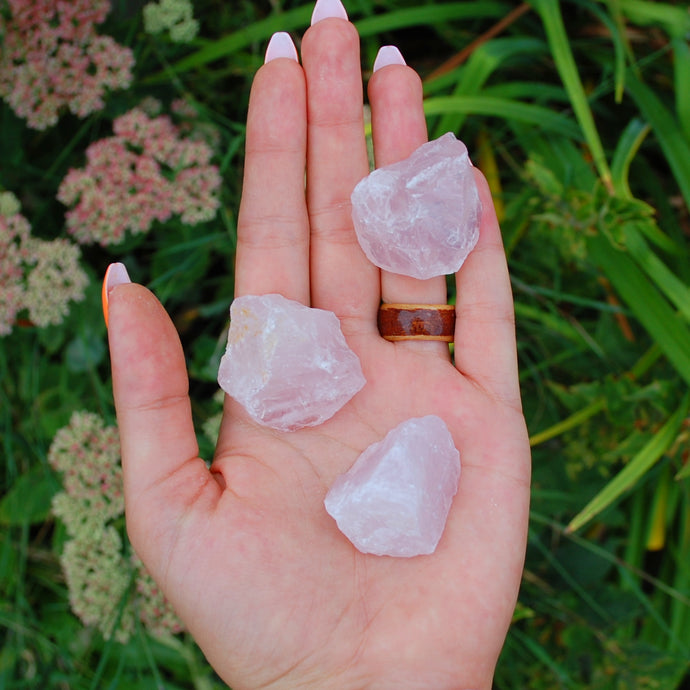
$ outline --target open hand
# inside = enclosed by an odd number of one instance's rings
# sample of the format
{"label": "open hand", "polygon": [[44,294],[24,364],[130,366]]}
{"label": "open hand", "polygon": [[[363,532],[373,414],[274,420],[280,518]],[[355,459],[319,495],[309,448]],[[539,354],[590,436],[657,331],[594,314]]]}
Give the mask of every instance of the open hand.
{"label": "open hand", "polygon": [[[359,40],[354,26],[341,17],[326,17],[307,30],[301,45],[302,65],[288,58],[271,59],[255,76],[248,118],[244,189],[238,224],[236,295],[276,293],[337,314],[347,341],[360,358],[368,385],[329,421],[317,427],[285,434],[257,426],[235,402],[227,398],[220,436],[211,468],[199,457],[192,421],[184,356],[175,329],[159,302],[145,288],[129,283],[112,288],[109,298],[109,332],[116,406],[121,435],[128,528],[132,544],[218,673],[234,688],[488,689],[513,611],[523,567],[529,496],[529,449],[518,389],[512,298],[500,233],[487,186],[480,172],[476,173],[484,210],[478,244],[458,273],[454,363],[444,343],[384,342],[376,328],[379,302],[446,303],[445,278],[421,281],[380,271],[367,260],[357,243],[350,217],[350,192],[368,170],[363,120]],[[451,431],[464,469],[443,536],[434,555],[403,559],[360,554],[340,532],[322,504],[329,486],[364,450],[405,419],[431,414],[442,417]],[[376,70],[369,83],[376,162],[380,167],[405,157],[427,139],[419,78],[410,67],[395,63]]]}

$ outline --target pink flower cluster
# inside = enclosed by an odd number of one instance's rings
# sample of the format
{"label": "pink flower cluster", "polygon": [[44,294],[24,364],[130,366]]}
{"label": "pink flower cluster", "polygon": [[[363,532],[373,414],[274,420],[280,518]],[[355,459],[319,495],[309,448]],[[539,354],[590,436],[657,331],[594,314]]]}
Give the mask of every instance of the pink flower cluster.
{"label": "pink flower cluster", "polygon": [[166,116],[151,117],[141,108],[135,108],[114,121],[114,136],[97,141],[86,148],[87,164],[83,169],[71,169],[60,185],[57,199],[70,208],[66,215],[68,231],[82,243],[97,242],[104,246],[121,242],[127,231],[137,234],[149,231],[155,219],[164,223],[177,213],[182,223],[192,225],[213,219],[219,206],[218,194],[221,178],[218,168],[210,163],[213,151],[207,143],[184,136],[181,130]]}
{"label": "pink flower cluster", "polygon": [[27,219],[19,213],[19,203],[14,195],[4,191],[0,196],[0,336],[8,335],[21,312],[26,311],[31,322],[36,326],[43,327],[60,323],[67,314],[69,301],[78,301],[84,298],[84,290],[89,281],[79,262],[81,254],[79,247],[64,239],[47,241],[32,237],[30,225]]}
{"label": "pink flower cluster", "polygon": [[42,130],[57,123],[61,109],[66,108],[81,118],[102,108],[105,89],[127,88],[131,84],[134,59],[131,50],[118,44],[110,37],[96,35],[95,25],[103,22],[110,8],[109,0],[6,0],[9,7],[9,19],[0,18],[0,36],[4,37],[0,56],[0,95],[20,117],[25,118],[29,127]]}
{"label": "pink flower cluster", "polygon": [[23,264],[28,252],[25,246],[30,234],[30,226],[27,220],[17,212],[9,216],[0,215],[0,336],[9,334],[18,314],[24,307],[24,296],[25,291],[23,283],[24,271]]}
{"label": "pink flower cluster", "polygon": [[61,473],[64,492],[56,495],[53,507],[55,512],[63,521],[70,536],[77,537],[82,533],[92,533],[96,525],[101,525],[120,516],[124,511],[123,481],[120,460],[120,447],[118,430],[114,427],[106,427],[99,415],[83,412],[74,412],[69,425],[60,429],[54,437],[49,453],[48,460],[52,467]]}
{"label": "pink flower cluster", "polygon": [[152,635],[160,637],[179,633],[185,630],[184,626],[177,616],[162,592],[139,558],[134,554],[131,560],[136,572],[136,582],[135,607],[142,624]]}

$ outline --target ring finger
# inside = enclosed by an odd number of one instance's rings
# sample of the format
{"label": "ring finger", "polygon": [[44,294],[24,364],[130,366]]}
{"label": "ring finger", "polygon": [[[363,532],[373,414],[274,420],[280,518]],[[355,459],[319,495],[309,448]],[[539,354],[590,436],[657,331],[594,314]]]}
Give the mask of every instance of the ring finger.
{"label": "ring finger", "polygon": [[[373,75],[369,81],[368,90],[372,113],[372,129],[376,167],[382,167],[403,160],[427,140],[426,123],[422,105],[422,83],[417,73],[406,65],[398,50],[390,45],[379,52]],[[432,304],[445,304],[447,300],[446,282],[444,275],[424,280],[385,271],[381,271],[381,293],[383,303]],[[448,353],[446,343],[430,342],[405,342],[406,346],[427,347]]]}

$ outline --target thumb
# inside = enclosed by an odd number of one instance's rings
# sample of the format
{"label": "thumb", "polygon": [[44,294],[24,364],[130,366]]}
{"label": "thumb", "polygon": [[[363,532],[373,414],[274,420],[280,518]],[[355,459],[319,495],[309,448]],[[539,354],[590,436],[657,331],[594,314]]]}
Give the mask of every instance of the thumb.
{"label": "thumb", "polygon": [[154,576],[171,545],[165,537],[171,538],[180,515],[207,490],[220,491],[204,463],[199,457],[188,394],[188,381],[183,350],[174,326],[161,304],[149,290],[130,282],[123,265],[116,265],[117,280],[109,280],[110,268],[106,276],[104,286],[104,307],[107,317],[115,403],[120,433],[128,530],[133,546]]}

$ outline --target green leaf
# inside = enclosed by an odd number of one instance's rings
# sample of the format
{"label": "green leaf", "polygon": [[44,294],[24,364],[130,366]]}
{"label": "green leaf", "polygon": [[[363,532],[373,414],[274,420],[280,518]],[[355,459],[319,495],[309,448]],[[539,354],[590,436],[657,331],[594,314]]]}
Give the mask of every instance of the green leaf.
{"label": "green leaf", "polygon": [[591,258],[598,264],[618,293],[679,373],[686,383],[690,384],[690,331],[683,320],[674,311],[645,274],[626,253],[614,247],[608,238],[600,234],[588,238],[588,245]]}
{"label": "green leaf", "polygon": [[616,195],[626,198],[633,198],[628,182],[629,169],[632,161],[650,130],[650,125],[635,117],[627,126],[620,137],[612,159],[611,170],[613,186]]}
{"label": "green leaf", "polygon": [[680,481],[685,479],[690,478],[690,461],[683,466],[683,468],[675,475],[675,479]]}
{"label": "green leaf", "polygon": [[638,264],[683,316],[686,320],[690,321],[690,288],[677,277],[670,269],[651,249],[637,229],[628,225],[624,231],[626,246]]}
{"label": "green leaf", "polygon": [[634,62],[634,56],[627,37],[627,31],[624,18],[621,13],[619,0],[604,0],[608,7],[610,15],[593,3],[589,8],[607,28],[610,34],[614,49],[614,65],[615,103],[621,103],[623,98],[626,66],[626,53],[630,60]]}
{"label": "green leaf", "polygon": [[[194,53],[171,65],[170,70],[177,75],[227,57],[258,41],[266,41],[275,31],[291,31],[308,27],[312,9],[310,4],[281,13],[276,13],[215,41],[209,42]],[[362,37],[412,26],[441,24],[449,21],[482,17],[503,17],[509,10],[509,6],[502,2],[459,2],[440,5],[435,4],[409,8],[365,18],[354,23]],[[142,83],[155,83],[167,79],[166,73],[162,73],[143,80]]]}
{"label": "green leaf", "polygon": [[540,127],[543,130],[554,132],[575,139],[579,139],[581,135],[574,123],[566,117],[545,107],[491,96],[451,97],[434,97],[424,101],[424,112],[428,116],[450,113],[458,113],[487,116],[493,116],[509,120],[514,120]]}
{"label": "green leaf", "polygon": [[620,0],[620,7],[622,11],[629,19],[638,24],[646,25],[653,24],[660,24],[672,37],[684,37],[690,30],[690,14],[687,10],[687,6],[682,2],[677,5],[648,0]]}
{"label": "green leaf", "polygon": [[61,487],[55,475],[40,464],[18,478],[0,502],[0,525],[13,525],[32,524],[42,522],[46,519],[50,512],[52,498]]}
{"label": "green leaf", "polygon": [[[492,40],[482,45],[474,51],[456,77],[457,82],[453,91],[453,96],[458,97],[479,94],[483,86],[492,74],[501,64],[512,59],[521,54],[538,55],[546,51],[546,46],[543,41],[534,38],[518,37],[511,37]],[[466,113],[453,112],[445,114],[436,127],[438,135],[449,131],[456,132],[460,130],[464,121]]]}
{"label": "green leaf", "polygon": [[686,138],[690,141],[690,88],[687,87],[690,83],[690,46],[684,36],[673,39],[672,43],[674,62],[674,74],[676,105],[676,114]]}
{"label": "green leaf", "polygon": [[576,531],[586,524],[602,511],[611,505],[640,480],[673,444],[686,417],[690,408],[690,393],[686,393],[679,407],[664,425],[613,479],[573,518],[567,527],[567,531]]}
{"label": "green leaf", "polygon": [[169,71],[177,75],[227,57],[257,41],[268,39],[275,31],[290,31],[308,25],[312,10],[310,6],[303,6],[286,12],[273,14],[265,19],[253,23],[248,26],[215,41],[209,42],[197,51],[171,65],[166,72],[156,74],[141,81],[145,84],[155,83],[167,80]]}
{"label": "green leaf", "polygon": [[106,350],[102,337],[89,329],[85,329],[85,332],[80,334],[69,343],[66,349],[66,363],[67,367],[71,372],[78,373],[82,373],[93,369],[103,360]]}
{"label": "green leaf", "polygon": [[576,688],[577,684],[572,679],[569,675],[567,670],[555,659],[550,655],[549,651],[536,640],[519,630],[517,626],[511,630],[511,636],[523,645],[530,654],[541,664],[550,670],[553,674],[555,678],[555,686],[562,688]]}
{"label": "green leaf", "polygon": [[659,142],[687,205],[690,206],[690,143],[685,138],[683,133],[674,117],[650,88],[638,80],[632,73],[628,73],[626,86],[630,94],[651,126]]}
{"label": "green leaf", "polygon": [[480,18],[504,17],[510,10],[510,5],[504,2],[486,1],[477,1],[459,2],[444,4],[431,4],[418,7],[411,7],[369,17],[354,22],[359,34],[363,37],[414,26],[442,24],[450,21],[465,20]]}
{"label": "green leaf", "polygon": [[611,184],[611,175],[599,134],[597,130],[583,85],[580,79],[575,60],[565,28],[560,9],[560,3],[555,0],[532,0],[531,3],[540,14],[555,63],[562,81],[567,91],[574,111],[600,177],[608,188]]}
{"label": "green leaf", "polygon": [[522,320],[532,320],[537,323],[543,328],[577,344],[585,343],[599,358],[605,358],[605,354],[595,340],[585,331],[562,316],[564,315],[553,313],[531,305],[519,302],[515,304],[516,316]]}
{"label": "green leaf", "polygon": [[530,436],[529,441],[531,447],[534,447],[560,435],[578,426],[583,423],[588,419],[602,411],[606,408],[606,397],[601,397],[571,415],[565,419],[555,424],[550,427]]}

